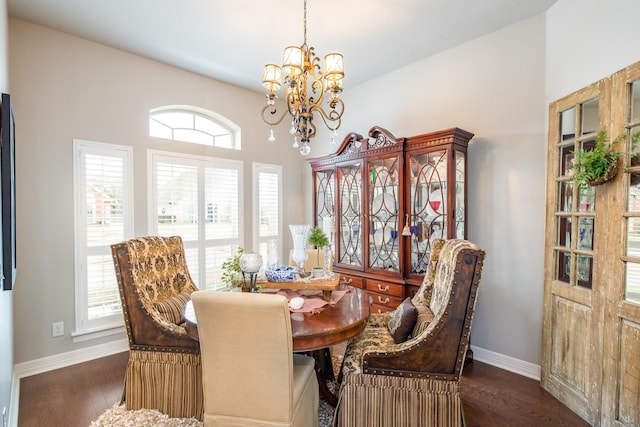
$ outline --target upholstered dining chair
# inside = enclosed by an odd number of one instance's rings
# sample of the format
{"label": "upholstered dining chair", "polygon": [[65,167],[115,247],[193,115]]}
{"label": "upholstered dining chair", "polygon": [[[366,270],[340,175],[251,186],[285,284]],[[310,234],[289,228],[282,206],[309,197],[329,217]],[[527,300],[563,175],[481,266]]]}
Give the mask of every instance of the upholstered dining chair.
{"label": "upholstered dining chair", "polygon": [[347,345],[340,375],[339,401],[335,416],[337,426],[397,427],[401,426],[458,427],[465,425],[460,393],[460,378],[464,364],[485,253],[480,247],[466,240],[438,240],[433,243],[430,261],[422,285],[413,298],[407,298],[393,313],[371,314],[365,329]]}
{"label": "upholstered dining chair", "polygon": [[285,426],[318,427],[319,394],[313,358],[293,353],[290,314],[286,297],[279,295],[227,292],[197,291],[192,296],[197,322],[203,362],[204,413],[204,426]]}
{"label": "upholstered dining chair", "polygon": [[203,409],[200,350],[199,343],[190,337],[185,330],[181,310],[196,288],[192,281],[186,263],[182,239],[178,236],[170,237],[147,236],[132,239],[111,246],[130,349],[122,400],[128,409],[156,409],[172,417],[192,417],[201,418]]}

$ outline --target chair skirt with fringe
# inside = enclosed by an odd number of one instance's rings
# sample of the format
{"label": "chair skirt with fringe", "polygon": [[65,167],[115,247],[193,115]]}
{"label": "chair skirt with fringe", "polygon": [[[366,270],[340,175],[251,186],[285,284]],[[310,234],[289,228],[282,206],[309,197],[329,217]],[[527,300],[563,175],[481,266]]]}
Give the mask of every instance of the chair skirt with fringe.
{"label": "chair skirt with fringe", "polygon": [[183,418],[195,417],[201,421],[203,413],[203,396],[201,358],[199,353],[189,353],[131,350],[126,375],[123,399],[128,410],[145,409],[156,409],[172,417]]}
{"label": "chair skirt with fringe", "polygon": [[364,374],[349,374],[344,376],[340,389],[339,401],[336,411],[334,425],[340,427],[357,427],[361,426],[376,427],[462,427],[464,422],[459,383],[455,381],[449,381]]}

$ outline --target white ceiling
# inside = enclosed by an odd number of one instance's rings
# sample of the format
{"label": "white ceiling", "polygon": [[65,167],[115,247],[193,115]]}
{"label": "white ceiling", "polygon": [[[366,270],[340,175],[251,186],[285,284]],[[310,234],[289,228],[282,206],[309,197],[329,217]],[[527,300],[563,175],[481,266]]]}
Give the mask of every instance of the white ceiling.
{"label": "white ceiling", "polygon": [[[301,45],[303,41],[303,0],[8,0],[8,15],[62,31],[256,91],[262,91],[260,82],[263,64],[268,63],[281,63],[283,48],[289,45]],[[345,59],[345,89],[411,63],[547,10],[557,0],[308,0],[307,42],[320,58],[329,52],[341,52]]]}

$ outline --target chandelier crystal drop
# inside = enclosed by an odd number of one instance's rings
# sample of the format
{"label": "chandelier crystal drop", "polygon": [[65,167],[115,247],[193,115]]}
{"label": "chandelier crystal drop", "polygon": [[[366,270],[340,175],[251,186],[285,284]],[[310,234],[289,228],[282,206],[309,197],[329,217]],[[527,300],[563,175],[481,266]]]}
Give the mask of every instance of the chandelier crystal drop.
{"label": "chandelier crystal drop", "polygon": [[[291,117],[290,133],[295,137],[293,147],[298,148],[298,137],[301,144],[300,153],[305,156],[311,152],[310,141],[316,134],[316,125],[313,117],[320,117],[327,128],[332,132],[331,143],[335,144],[336,131],[340,126],[344,108],[344,104],[339,95],[343,88],[344,67],[342,54],[330,53],[324,56],[324,71],[320,67],[320,59],[314,54],[314,48],[307,45],[307,0],[304,0],[304,41],[302,46],[290,46],[284,49],[283,65],[268,64],[264,66],[262,85],[266,90],[267,105],[262,109],[262,120],[271,127],[269,141],[275,140],[272,127],[280,123],[288,113]],[[279,116],[275,101],[278,97],[276,93],[283,85],[287,109]],[[326,98],[327,110],[322,105]]]}

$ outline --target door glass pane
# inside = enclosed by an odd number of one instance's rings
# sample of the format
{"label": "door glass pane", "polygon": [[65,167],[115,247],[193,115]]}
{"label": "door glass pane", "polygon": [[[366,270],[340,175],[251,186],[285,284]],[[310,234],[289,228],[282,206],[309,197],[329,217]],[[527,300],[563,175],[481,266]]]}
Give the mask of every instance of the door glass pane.
{"label": "door glass pane", "polygon": [[559,183],[559,203],[558,210],[562,212],[571,212],[573,208],[573,182],[569,181]]}
{"label": "door glass pane", "polygon": [[632,155],[630,162],[631,166],[640,166],[640,140],[633,141],[633,135],[640,133],[640,126],[636,126],[632,128],[631,127],[630,132],[631,138],[629,148],[630,152],[637,155]]}
{"label": "door glass pane", "polygon": [[558,238],[557,242],[558,246],[564,246],[566,249],[571,247],[571,216],[561,216],[558,220]]}
{"label": "door glass pane", "polygon": [[593,212],[595,207],[595,188],[590,186],[584,187],[579,188],[579,212]]}
{"label": "door glass pane", "polygon": [[585,135],[597,132],[599,125],[598,111],[599,109],[599,99],[595,98],[582,104],[582,125],[581,127],[582,131],[581,135]]}
{"label": "door glass pane", "polygon": [[362,248],[360,244],[361,238],[361,190],[362,186],[361,179],[361,168],[360,164],[339,167],[340,214],[341,218],[340,222],[339,247],[339,257],[338,262],[355,266],[362,266]]}
{"label": "door glass pane", "polygon": [[626,264],[626,285],[625,298],[630,301],[640,303],[640,264],[628,262]]}
{"label": "door glass pane", "polygon": [[571,256],[569,252],[556,252],[556,272],[555,279],[566,283],[570,283]]}
{"label": "door glass pane", "polygon": [[628,191],[628,212],[640,212],[640,172],[633,172],[629,174],[630,176],[630,183]]}
{"label": "door glass pane", "polygon": [[628,223],[627,232],[627,251],[625,255],[640,258],[640,218],[632,217],[628,218],[627,225]]}
{"label": "door glass pane", "polygon": [[369,212],[369,267],[399,272],[398,247],[398,157],[385,159],[375,160],[368,163]]}
{"label": "door glass pane", "polygon": [[564,111],[560,115],[560,127],[561,141],[563,141],[575,138],[575,125],[576,109],[577,108],[573,107]]}
{"label": "door glass pane", "polygon": [[592,256],[582,255],[577,255],[576,259],[577,263],[577,285],[591,289],[592,287],[593,260]]}
{"label": "door glass pane", "polygon": [[590,217],[580,217],[578,221],[578,240],[577,249],[582,250],[586,250],[593,251],[593,245],[594,225],[595,219]]}
{"label": "door glass pane", "polygon": [[631,83],[631,93],[630,100],[631,98],[630,113],[630,121],[640,120],[640,80],[637,80]]}
{"label": "door glass pane", "polygon": [[574,156],[573,152],[575,147],[572,145],[566,146],[560,147],[560,176],[566,176],[572,173],[572,169]]}
{"label": "door glass pane", "polygon": [[571,217],[558,217],[558,228],[557,245],[569,248],[571,247]]}

